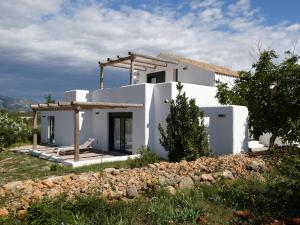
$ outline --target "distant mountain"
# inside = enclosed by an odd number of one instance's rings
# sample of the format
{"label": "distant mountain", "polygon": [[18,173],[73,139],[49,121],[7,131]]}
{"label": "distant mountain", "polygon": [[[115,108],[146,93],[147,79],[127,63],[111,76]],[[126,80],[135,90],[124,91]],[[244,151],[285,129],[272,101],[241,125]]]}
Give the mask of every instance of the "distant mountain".
{"label": "distant mountain", "polygon": [[4,109],[10,111],[29,111],[31,110],[30,105],[36,103],[35,101],[27,99],[15,98],[10,97],[6,96],[1,96],[0,94],[0,109]]}

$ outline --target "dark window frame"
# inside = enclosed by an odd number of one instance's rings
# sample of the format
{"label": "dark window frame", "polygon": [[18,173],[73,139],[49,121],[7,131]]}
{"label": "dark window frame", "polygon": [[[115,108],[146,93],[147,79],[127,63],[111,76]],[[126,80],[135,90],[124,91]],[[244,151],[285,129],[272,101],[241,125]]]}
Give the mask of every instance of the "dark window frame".
{"label": "dark window frame", "polygon": [[132,114],[134,114],[131,112],[109,112],[108,115],[109,121],[108,128],[109,132],[108,143],[108,147],[109,151],[114,151],[123,153],[128,154],[132,154],[132,152],[127,150],[123,149],[118,150],[114,149],[114,119],[117,118],[131,118],[131,119],[133,118]]}
{"label": "dark window frame", "polygon": [[156,83],[164,83],[166,80],[166,71],[164,71],[166,70],[162,71],[150,73],[147,74],[147,83],[151,83],[151,79],[154,78],[156,78]]}

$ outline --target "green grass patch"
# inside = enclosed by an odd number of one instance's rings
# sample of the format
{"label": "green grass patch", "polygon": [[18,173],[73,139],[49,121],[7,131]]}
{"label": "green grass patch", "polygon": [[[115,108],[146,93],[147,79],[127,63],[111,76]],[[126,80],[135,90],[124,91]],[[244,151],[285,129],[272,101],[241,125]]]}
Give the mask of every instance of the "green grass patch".
{"label": "green grass patch", "polygon": [[0,152],[0,160],[6,160],[0,163],[0,185],[12,181],[30,179],[38,179],[44,178],[55,175],[55,176],[59,176],[68,174],[73,173],[77,174],[85,172],[89,172],[93,171],[95,172],[100,171],[107,167],[122,168],[130,168],[141,167],[145,166],[150,163],[158,162],[159,161],[156,155],[148,151],[142,151],[141,158],[136,159],[132,159],[125,161],[105,163],[75,168],[74,168],[50,161],[44,160],[38,158],[27,154],[6,150]]}
{"label": "green grass patch", "polygon": [[[222,181],[216,184],[209,186],[200,185],[190,189],[177,192],[174,196],[162,191],[149,193],[134,200],[109,202],[97,196],[91,196],[87,198],[78,197],[75,201],[68,201],[63,197],[52,200],[45,200],[39,204],[34,204],[29,208],[27,217],[22,224],[62,224],[90,224],[113,225],[117,224],[148,225],[166,225],[177,224],[188,225],[198,224],[197,219],[201,216],[205,218],[206,224],[260,224],[274,218],[279,219],[286,220],[291,217],[299,216],[299,192],[296,190],[283,188],[281,183],[276,183],[270,176],[266,182],[261,182],[255,179],[244,179],[233,181]],[[250,221],[234,216],[235,210],[249,210],[253,216]],[[3,224],[17,224],[21,222],[11,216],[8,223]]]}
{"label": "green grass patch", "polygon": [[[197,217],[204,215],[210,224],[216,224],[220,220],[224,224],[231,224],[233,209],[208,201],[205,196],[202,188],[196,188],[191,190],[185,190],[178,193],[174,196],[162,191],[154,193],[150,196],[143,196],[135,200],[129,201],[120,201],[112,203],[98,197],[94,196],[87,198],[78,198],[74,201],[68,201],[63,197],[53,200],[45,200],[41,203],[32,205],[29,209],[26,218],[22,224],[45,224],[52,225],[63,224],[80,224],[123,225],[127,224],[138,225],[164,225],[179,224],[186,225],[197,224]],[[4,224],[18,224],[21,222],[12,216],[5,221]]]}

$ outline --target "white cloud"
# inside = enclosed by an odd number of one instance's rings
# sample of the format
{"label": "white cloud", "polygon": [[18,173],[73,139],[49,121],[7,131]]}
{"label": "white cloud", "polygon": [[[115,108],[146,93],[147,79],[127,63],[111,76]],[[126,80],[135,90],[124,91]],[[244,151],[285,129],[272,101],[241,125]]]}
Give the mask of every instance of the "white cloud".
{"label": "white cloud", "polygon": [[191,10],[184,14],[176,12],[176,9],[168,8],[160,11],[140,9],[135,9],[125,5],[118,10],[110,8],[105,4],[92,1],[88,4],[77,2],[75,7],[72,3],[49,0],[32,1],[28,0],[14,1],[1,1],[0,6],[0,20],[0,53],[0,57],[8,59],[34,63],[47,63],[62,67],[71,66],[79,66],[84,69],[96,64],[99,60],[118,55],[125,55],[129,51],[135,51],[143,53],[156,55],[161,51],[177,53],[197,59],[230,67],[234,69],[248,69],[253,62],[252,53],[260,41],[265,47],[274,48],[280,52],[292,48],[292,43],[300,37],[300,23],[290,24],[283,23],[272,26],[264,26],[262,17],[257,9],[253,9],[248,0],[240,0],[226,8],[219,0],[206,0],[199,3],[193,1],[189,6]]}

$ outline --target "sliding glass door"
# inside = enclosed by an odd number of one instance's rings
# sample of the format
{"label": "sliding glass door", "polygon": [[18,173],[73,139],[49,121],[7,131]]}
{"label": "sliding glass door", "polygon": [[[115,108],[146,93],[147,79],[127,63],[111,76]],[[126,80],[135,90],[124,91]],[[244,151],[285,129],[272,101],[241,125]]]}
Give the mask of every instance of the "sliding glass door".
{"label": "sliding glass door", "polygon": [[132,113],[110,113],[109,116],[109,149],[114,151],[118,151],[126,153],[131,153],[132,149]]}

